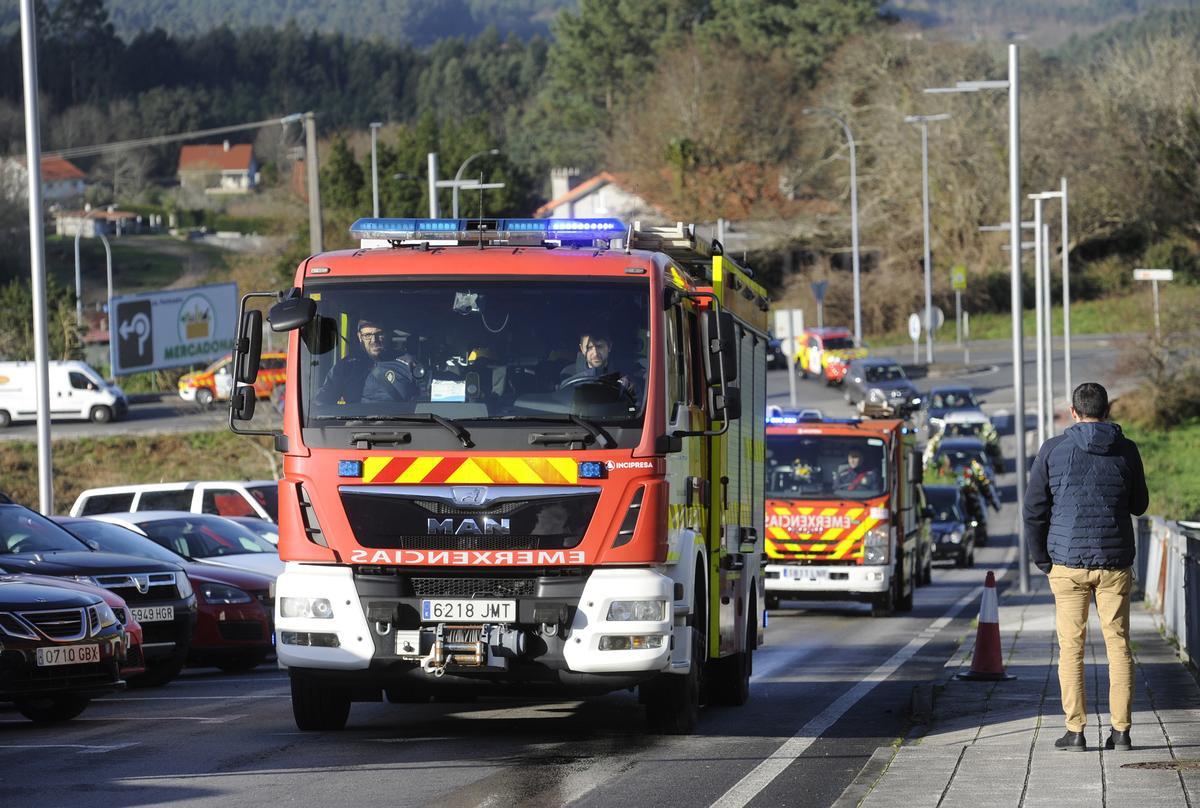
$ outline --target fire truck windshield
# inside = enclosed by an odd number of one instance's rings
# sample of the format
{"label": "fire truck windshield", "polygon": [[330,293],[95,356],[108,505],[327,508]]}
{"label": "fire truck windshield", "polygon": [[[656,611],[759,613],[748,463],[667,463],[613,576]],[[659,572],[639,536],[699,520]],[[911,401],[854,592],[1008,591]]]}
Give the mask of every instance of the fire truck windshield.
{"label": "fire truck windshield", "polygon": [[867,499],[882,495],[887,489],[886,447],[882,439],[845,436],[811,435],[767,435],[767,496],[786,499]]}
{"label": "fire truck windshield", "polygon": [[433,416],[471,422],[472,435],[484,421],[585,418],[591,424],[636,426],[643,412],[649,349],[649,284],[643,280],[556,281],[526,278],[445,280],[422,278],[310,284],[306,291],[317,304],[317,317],[301,331],[301,412],[306,426],[337,426],[394,420],[406,429]]}

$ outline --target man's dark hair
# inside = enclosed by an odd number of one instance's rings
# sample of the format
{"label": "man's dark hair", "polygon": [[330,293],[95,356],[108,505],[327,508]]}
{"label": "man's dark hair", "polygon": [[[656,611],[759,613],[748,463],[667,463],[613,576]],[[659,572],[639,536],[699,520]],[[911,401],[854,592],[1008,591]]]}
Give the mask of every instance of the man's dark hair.
{"label": "man's dark hair", "polygon": [[612,345],[612,340],[610,335],[608,329],[602,326],[589,326],[580,330],[580,341],[585,337],[590,337],[593,342],[604,341],[611,347]]}
{"label": "man's dark hair", "polygon": [[1108,416],[1109,402],[1106,389],[1100,384],[1092,382],[1085,382],[1075,388],[1072,395],[1072,406],[1078,415],[1085,418],[1103,419]]}

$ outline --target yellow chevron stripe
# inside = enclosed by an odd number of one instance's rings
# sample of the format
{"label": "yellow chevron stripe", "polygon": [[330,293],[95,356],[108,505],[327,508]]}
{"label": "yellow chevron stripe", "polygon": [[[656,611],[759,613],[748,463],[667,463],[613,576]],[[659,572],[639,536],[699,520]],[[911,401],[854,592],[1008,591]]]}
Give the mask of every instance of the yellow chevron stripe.
{"label": "yellow chevron stripe", "polygon": [[[833,553],[834,558],[843,558],[865,534],[870,529],[879,523],[878,519],[867,518],[860,523],[838,546]],[[861,557],[861,547],[858,554]]]}
{"label": "yellow chevron stripe", "polygon": [[416,458],[413,463],[393,482],[400,483],[417,483],[422,482],[427,475],[444,459],[440,457],[423,456]]}
{"label": "yellow chevron stripe", "polygon": [[364,460],[363,475],[363,480],[368,483],[374,482],[376,477],[391,460],[391,457],[369,457]]}
{"label": "yellow chevron stripe", "polygon": [[770,537],[776,539],[781,539],[786,540],[789,536],[785,528],[779,527],[769,527],[768,530]]}
{"label": "yellow chevron stripe", "polygon": [[785,507],[780,507],[776,506],[774,510],[775,514],[785,516],[789,515],[793,512],[789,508]]}

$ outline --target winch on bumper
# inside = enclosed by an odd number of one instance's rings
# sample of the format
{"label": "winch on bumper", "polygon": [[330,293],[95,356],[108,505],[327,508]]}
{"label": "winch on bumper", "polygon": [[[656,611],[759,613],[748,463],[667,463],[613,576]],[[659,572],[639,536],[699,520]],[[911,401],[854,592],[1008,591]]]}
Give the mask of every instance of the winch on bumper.
{"label": "winch on bumper", "polygon": [[276,618],[278,660],[285,666],[319,671],[364,672],[384,686],[397,679],[451,680],[463,677],[510,684],[549,683],[606,689],[633,685],[669,668],[673,633],[673,581],[653,570],[561,568],[489,570],[486,575],[470,569],[324,566],[290,563],[277,581]]}

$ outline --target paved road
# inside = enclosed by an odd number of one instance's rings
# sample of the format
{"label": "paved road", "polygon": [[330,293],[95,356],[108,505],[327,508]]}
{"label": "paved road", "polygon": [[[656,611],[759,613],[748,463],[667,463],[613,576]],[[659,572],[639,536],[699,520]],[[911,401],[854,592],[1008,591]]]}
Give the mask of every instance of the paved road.
{"label": "paved road", "polygon": [[[743,708],[706,708],[697,735],[677,739],[647,735],[635,695],[624,692],[590,700],[543,703],[485,699],[469,704],[437,703],[422,705],[355,704],[347,732],[298,734],[291,719],[286,677],[267,665],[248,675],[227,676],[199,669],[158,690],[128,692],[94,703],[82,718],[58,728],[39,728],[0,704],[0,787],[5,806],[293,804],[297,805],[580,806],[827,806],[835,800],[877,749],[902,736],[908,728],[914,683],[930,680],[954,652],[973,617],[983,569],[1011,565],[1014,506],[1007,504],[992,528],[993,545],[978,551],[975,571],[938,567],[932,586],[918,590],[912,614],[873,620],[863,605],[789,604],[771,614],[766,646],[756,654],[751,702]],[[838,392],[812,382],[802,382],[804,402],[835,414],[849,414]],[[771,372],[773,400],[787,400],[786,374]],[[1101,347],[1076,360],[1077,366],[1103,362]],[[1004,370],[985,368],[981,378],[1002,380]],[[999,389],[988,400],[1003,402]]]}
{"label": "paved road", "polygon": [[[226,428],[228,412],[226,405],[221,402],[207,409],[173,396],[167,396],[161,401],[146,402],[132,404],[126,419],[105,424],[95,424],[85,420],[54,420],[51,426],[51,439],[68,438],[91,438],[135,434],[141,435],[192,432]],[[0,440],[14,440],[37,441],[36,422],[22,421],[0,431]],[[260,411],[268,410],[267,402],[260,402]]]}

